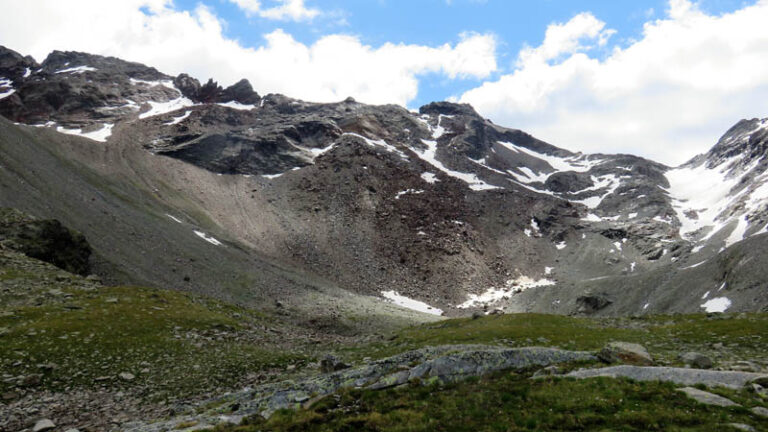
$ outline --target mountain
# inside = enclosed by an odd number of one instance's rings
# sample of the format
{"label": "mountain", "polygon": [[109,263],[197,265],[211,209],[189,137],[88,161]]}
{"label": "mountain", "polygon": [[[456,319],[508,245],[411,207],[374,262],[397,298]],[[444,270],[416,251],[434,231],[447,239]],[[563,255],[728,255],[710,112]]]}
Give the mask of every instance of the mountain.
{"label": "mountain", "polygon": [[136,283],[210,295],[238,303],[272,307],[276,300],[308,312],[308,317],[338,317],[351,310],[364,317],[391,314],[387,301],[435,314],[462,315],[474,310],[613,315],[679,312],[768,310],[768,272],[763,265],[768,255],[767,166],[768,119],[741,120],[709,151],[676,168],[631,155],[573,153],[544,142],[522,131],[498,126],[480,116],[471,106],[444,102],[431,103],[414,112],[395,105],[371,106],[350,99],[337,103],[310,103],[275,94],[260,96],[245,79],[225,89],[210,79],[205,85],[185,74],[173,77],[139,64],[84,53],[54,52],[41,64],[3,47],[0,51],[0,114],[8,120],[0,120],[0,206],[16,208],[40,218],[56,219],[85,235],[92,248],[91,267],[103,280],[113,283]]}

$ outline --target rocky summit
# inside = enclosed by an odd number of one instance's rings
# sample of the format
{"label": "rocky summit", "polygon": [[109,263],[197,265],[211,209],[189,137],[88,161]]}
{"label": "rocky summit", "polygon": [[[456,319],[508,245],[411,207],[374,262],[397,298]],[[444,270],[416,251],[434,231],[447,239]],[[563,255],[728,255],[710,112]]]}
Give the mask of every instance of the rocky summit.
{"label": "rocky summit", "polygon": [[[406,420],[445,430],[457,399],[483,408],[485,394],[532,408],[506,421],[540,430],[596,428],[588,414],[543,419],[544,407],[572,403],[559,398],[601,394],[591,411],[611,406],[662,412],[656,421],[643,412],[628,420],[617,417],[604,425],[622,430],[663,430],[663,425],[732,424],[763,428],[764,386],[768,289],[768,119],[739,120],[709,151],[676,168],[628,154],[578,154],[485,119],[469,105],[435,101],[414,111],[396,105],[370,106],[350,98],[336,103],[312,103],[277,94],[260,95],[246,79],[227,87],[183,74],[173,77],[146,65],[86,53],[54,51],[42,62],[0,46],[0,299],[4,300],[0,314],[0,430],[385,430]],[[739,381],[708,400],[695,388],[677,392],[675,384],[719,386],[720,371],[739,371]],[[421,411],[427,394],[444,399],[439,411]],[[727,399],[717,412],[694,401]],[[602,368],[603,362],[643,365]]]}

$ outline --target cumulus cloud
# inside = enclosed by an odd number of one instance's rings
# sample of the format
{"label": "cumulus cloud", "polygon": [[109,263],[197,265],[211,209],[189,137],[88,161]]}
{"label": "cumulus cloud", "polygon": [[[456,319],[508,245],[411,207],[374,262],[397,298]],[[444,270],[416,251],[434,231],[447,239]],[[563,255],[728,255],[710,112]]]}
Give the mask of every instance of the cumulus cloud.
{"label": "cumulus cloud", "polygon": [[[523,48],[513,71],[463,94],[460,100],[474,105],[481,113],[497,122],[526,130],[541,138],[563,147],[590,152],[625,152],[643,155],[670,164],[678,164],[710,148],[724,131],[741,118],[768,117],[768,25],[768,0],[762,0],[734,12],[718,16],[707,14],[689,0],[670,0],[665,17],[645,23],[642,37],[624,47],[607,45],[612,32],[605,24],[589,13],[579,14],[566,23],[550,25],[541,46]],[[593,48],[601,46],[611,50],[602,58]]]}
{"label": "cumulus cloud", "polygon": [[278,20],[306,21],[314,18],[320,14],[320,10],[306,7],[303,0],[274,0],[279,4],[275,6],[264,8],[260,0],[229,0],[233,3],[237,5],[249,16],[259,16],[263,18]]}
{"label": "cumulus cloud", "polygon": [[[226,85],[246,77],[260,93],[277,92],[312,101],[335,101],[351,96],[368,103],[396,103],[405,105],[418,95],[418,75],[437,72],[451,78],[485,78],[496,70],[496,40],[493,35],[468,33],[460,35],[457,43],[431,46],[386,43],[380,46],[365,45],[357,37],[346,35],[325,35],[310,45],[299,42],[283,30],[267,33],[261,46],[247,47],[223,34],[223,21],[202,4],[191,12],[175,10],[170,0],[125,0],[110,2],[99,0],[39,0],[34,2],[0,1],[0,9],[13,12],[0,15],[0,41],[9,47],[41,60],[53,49],[82,51],[118,57],[151,65],[169,74],[186,72],[200,79],[214,78]],[[244,4],[249,3],[260,11],[270,11],[254,0],[238,0]],[[279,7],[304,4],[288,0]],[[283,13],[275,11],[275,18]]]}

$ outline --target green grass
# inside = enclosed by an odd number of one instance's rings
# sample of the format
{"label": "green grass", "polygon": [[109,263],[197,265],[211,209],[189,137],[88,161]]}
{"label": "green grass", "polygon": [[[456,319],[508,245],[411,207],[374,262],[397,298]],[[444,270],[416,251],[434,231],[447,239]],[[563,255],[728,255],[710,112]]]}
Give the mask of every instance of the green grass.
{"label": "green grass", "polygon": [[685,396],[668,383],[648,383],[602,378],[586,380],[559,379],[530,380],[527,374],[499,373],[487,377],[445,386],[412,386],[385,391],[351,391],[325,398],[308,410],[295,411],[281,410],[268,420],[253,418],[238,426],[220,426],[217,432],[294,431],[453,431],[459,432],[498,431],[724,431],[728,423],[745,423],[764,431],[765,424],[744,408],[723,408],[700,405]]}
{"label": "green grass", "polygon": [[[746,314],[709,318],[705,315],[656,316],[639,318],[582,318],[552,315],[532,314],[488,316],[478,319],[456,319],[402,329],[385,342],[339,349],[352,360],[364,357],[381,358],[405,351],[431,345],[456,344],[483,344],[513,346],[551,346],[574,350],[598,350],[609,341],[623,341],[639,343],[645,346],[654,357],[662,363],[679,364],[678,355],[686,351],[700,351],[721,357],[738,358],[764,358],[764,354],[768,349],[768,314]],[[710,345],[720,342],[725,348],[713,349]]]}
{"label": "green grass", "polygon": [[[16,376],[41,375],[42,381],[37,387],[59,390],[77,386],[138,387],[147,395],[156,398],[181,398],[201,394],[221,386],[232,386],[247,374],[270,369],[283,369],[286,365],[307,360],[306,356],[278,348],[272,343],[261,343],[266,337],[261,327],[252,324],[268,322],[265,318],[253,312],[175,292],[135,287],[106,287],[91,291],[64,289],[65,302],[18,307],[0,317],[0,328],[6,327],[7,332],[0,340],[0,368]],[[125,371],[137,377],[131,381],[120,380],[117,375]],[[0,391],[11,390],[11,384],[2,383]],[[52,370],[43,366],[51,363],[55,364]]]}

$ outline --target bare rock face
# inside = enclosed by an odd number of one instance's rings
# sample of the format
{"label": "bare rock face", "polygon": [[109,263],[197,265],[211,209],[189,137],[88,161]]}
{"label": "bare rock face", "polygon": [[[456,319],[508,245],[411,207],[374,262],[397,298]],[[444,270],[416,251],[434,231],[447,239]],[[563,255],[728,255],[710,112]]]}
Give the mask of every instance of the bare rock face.
{"label": "bare rock face", "polygon": [[90,246],[83,235],[65,227],[57,220],[36,220],[13,209],[0,209],[0,245],[19,251],[28,256],[47,262],[72,273],[83,275],[88,275],[90,270],[89,259],[91,252]]}
{"label": "bare rock face", "polygon": [[211,79],[207,83],[203,85],[196,79],[186,74],[181,74],[173,79],[173,84],[186,97],[196,102],[203,103],[216,103],[237,102],[246,105],[252,105],[258,103],[261,99],[258,94],[254,91],[249,81],[244,78],[233,85],[224,89]]}

